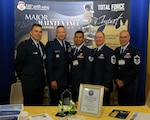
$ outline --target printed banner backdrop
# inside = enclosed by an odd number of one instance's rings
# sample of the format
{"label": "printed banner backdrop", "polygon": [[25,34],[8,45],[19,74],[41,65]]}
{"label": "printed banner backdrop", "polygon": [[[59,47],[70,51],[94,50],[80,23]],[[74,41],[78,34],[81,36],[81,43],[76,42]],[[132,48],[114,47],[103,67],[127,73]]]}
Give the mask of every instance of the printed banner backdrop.
{"label": "printed banner backdrop", "polygon": [[[94,41],[94,35],[97,30],[103,31],[106,35],[106,44],[113,49],[120,45],[119,42],[119,32],[124,29],[129,30],[131,35],[131,43],[137,47],[141,49],[141,63],[142,61],[141,67],[139,83],[139,88],[137,100],[137,104],[144,104],[145,98],[145,91],[146,69],[145,71],[146,65],[146,53],[143,47],[147,45],[147,33],[145,30],[147,30],[146,25],[147,27],[147,9],[146,4],[139,0],[138,2],[134,2],[134,0],[115,0],[111,0],[105,1],[107,0],[96,1],[98,0],[90,1],[61,1],[48,1],[38,0],[35,2],[28,0],[21,1],[15,0],[15,49],[21,41],[29,38],[29,31],[32,24],[36,22],[42,24],[44,30],[43,35],[42,41],[45,45],[48,40],[52,40],[55,36],[55,29],[57,25],[64,25],[67,30],[67,36],[66,40],[70,42],[72,46],[74,45],[73,40],[73,35],[75,31],[81,29],[84,31],[86,40],[85,39],[85,43],[88,47],[92,48],[96,46]],[[145,18],[145,21],[141,20],[141,18]],[[137,11],[136,7],[140,5]],[[140,41],[144,38],[146,41]],[[143,26],[144,22],[146,24]]]}
{"label": "printed banner backdrop", "polygon": [[95,0],[94,3],[94,17],[92,17],[92,20],[97,20],[96,25],[96,26],[98,29],[98,31],[103,31],[105,33],[106,37],[106,44],[113,49],[114,49],[119,46],[120,46],[119,37],[119,35],[120,31],[125,30],[123,29],[128,30],[130,14],[130,0],[98,0],[100,1]]}
{"label": "printed banner backdrop", "polygon": [[36,22],[37,23],[41,24],[43,27],[43,36],[42,41],[45,45],[46,44],[48,40],[52,40],[55,36],[55,30],[56,26],[60,25],[64,25],[66,27],[67,31],[67,36],[66,40],[70,42],[72,46],[74,45],[73,41],[73,37],[76,30],[83,30],[85,34],[85,39],[86,37],[85,43],[88,47],[92,48],[95,47],[94,36],[96,31],[98,30],[103,31],[106,35],[106,44],[112,48],[114,49],[118,46],[120,45],[118,38],[119,32],[124,29],[128,29],[129,20],[130,12],[130,1],[128,0],[113,0],[113,3],[111,0],[107,1],[106,0],[96,1],[98,0],[92,1],[58,1],[46,1],[40,0],[36,1],[26,0],[23,1],[15,0],[15,38],[16,48],[20,42],[25,39],[29,38],[29,31],[32,24]]}

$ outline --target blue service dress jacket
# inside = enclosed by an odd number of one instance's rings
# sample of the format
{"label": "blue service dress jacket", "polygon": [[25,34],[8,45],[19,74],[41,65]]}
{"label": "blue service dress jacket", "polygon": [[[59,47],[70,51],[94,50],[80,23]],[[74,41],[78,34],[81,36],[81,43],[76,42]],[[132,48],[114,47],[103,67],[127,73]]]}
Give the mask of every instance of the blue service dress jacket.
{"label": "blue service dress jacket", "polygon": [[22,87],[26,89],[31,88],[31,89],[35,89],[44,88],[45,84],[45,78],[44,69],[46,54],[44,46],[41,42],[39,42],[42,50],[43,51],[43,55],[41,57],[41,54],[39,50],[36,46],[32,39],[31,38],[28,40],[26,40],[19,44],[17,51],[17,54],[15,62],[15,68],[17,75],[22,82]]}
{"label": "blue service dress jacket", "polygon": [[127,89],[134,90],[138,89],[137,88],[138,79],[137,81],[137,79],[139,71],[140,65],[140,53],[139,49],[138,49],[132,45],[130,43],[128,46],[123,53],[124,54],[120,54],[121,48],[121,47],[116,48],[115,51],[116,56],[117,60],[115,76],[115,79],[119,79],[123,80],[124,84],[124,87],[127,87]]}
{"label": "blue service dress jacket", "polygon": [[93,58],[92,56],[93,52],[92,49],[90,49],[83,45],[80,49],[81,50],[76,51],[76,52],[75,54],[75,49],[72,50],[71,55],[72,56],[71,59],[71,90],[77,92],[79,92],[79,87],[80,83],[90,83],[91,79],[91,71]]}
{"label": "blue service dress jacket", "polygon": [[111,88],[112,87],[112,83],[115,71],[115,67],[116,59],[114,52],[114,51],[105,45],[98,51],[95,51],[94,55],[93,70],[93,84],[102,85],[108,88]]}
{"label": "blue service dress jacket", "polygon": [[54,80],[57,81],[58,86],[67,86],[69,83],[69,64],[70,60],[71,46],[69,42],[65,41],[66,50],[64,50],[64,49],[61,45],[57,39],[56,37],[53,41],[49,41],[46,46],[46,50],[47,58],[46,62],[47,74],[47,79],[49,83]]}

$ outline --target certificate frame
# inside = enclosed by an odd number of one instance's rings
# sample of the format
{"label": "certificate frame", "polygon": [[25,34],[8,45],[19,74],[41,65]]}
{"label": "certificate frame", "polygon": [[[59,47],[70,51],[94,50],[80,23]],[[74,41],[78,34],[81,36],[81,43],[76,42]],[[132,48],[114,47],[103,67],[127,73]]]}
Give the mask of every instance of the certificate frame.
{"label": "certificate frame", "polygon": [[104,86],[99,85],[85,84],[80,84],[79,91],[79,96],[78,100],[77,113],[90,116],[96,117],[100,117],[101,115],[102,108],[103,102],[104,90]]}

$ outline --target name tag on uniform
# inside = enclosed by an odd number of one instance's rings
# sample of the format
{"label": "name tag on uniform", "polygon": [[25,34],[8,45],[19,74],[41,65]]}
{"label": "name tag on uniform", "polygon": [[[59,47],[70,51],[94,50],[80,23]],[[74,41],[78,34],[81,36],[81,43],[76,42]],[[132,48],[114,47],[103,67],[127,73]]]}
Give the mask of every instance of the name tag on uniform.
{"label": "name tag on uniform", "polygon": [[118,64],[121,65],[125,65],[125,60],[121,60],[123,59],[119,60],[118,59]]}
{"label": "name tag on uniform", "polygon": [[77,66],[79,64],[78,60],[74,60],[73,63],[74,66]]}
{"label": "name tag on uniform", "polygon": [[38,52],[33,52],[33,54],[38,54]]}

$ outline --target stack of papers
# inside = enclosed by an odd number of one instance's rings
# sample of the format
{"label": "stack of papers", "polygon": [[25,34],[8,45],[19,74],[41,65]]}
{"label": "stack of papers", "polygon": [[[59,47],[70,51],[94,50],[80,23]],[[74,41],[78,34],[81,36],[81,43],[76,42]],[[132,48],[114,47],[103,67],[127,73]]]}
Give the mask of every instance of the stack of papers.
{"label": "stack of papers", "polygon": [[150,120],[150,114],[146,113],[139,112],[135,112],[135,114],[134,112],[129,120]]}
{"label": "stack of papers", "polygon": [[18,117],[20,113],[23,109],[23,104],[10,104],[6,105],[0,105],[0,120],[18,120]]}

